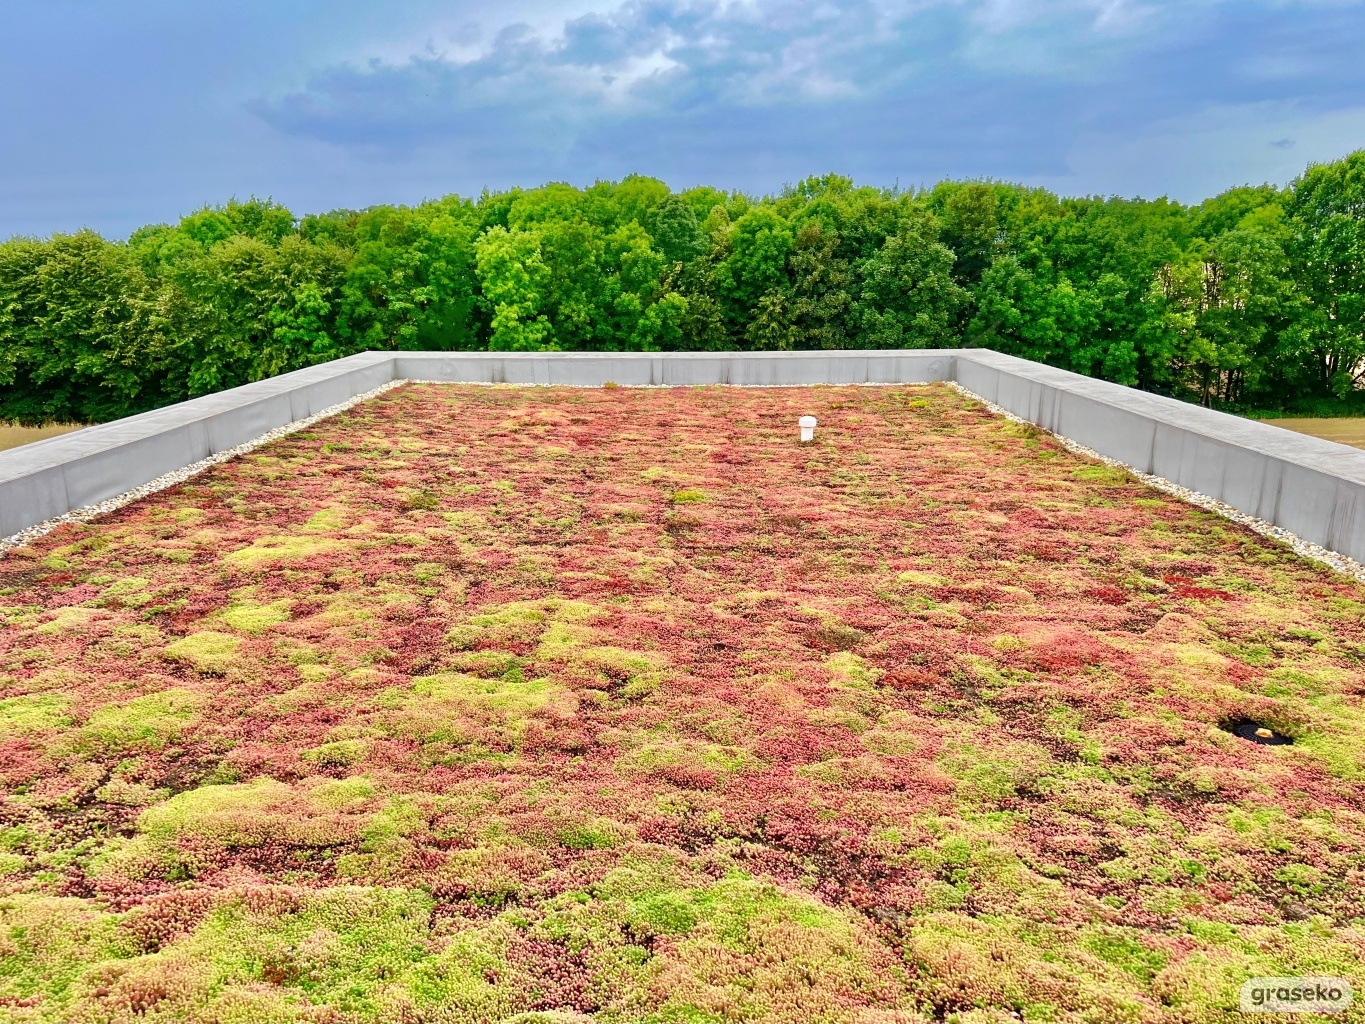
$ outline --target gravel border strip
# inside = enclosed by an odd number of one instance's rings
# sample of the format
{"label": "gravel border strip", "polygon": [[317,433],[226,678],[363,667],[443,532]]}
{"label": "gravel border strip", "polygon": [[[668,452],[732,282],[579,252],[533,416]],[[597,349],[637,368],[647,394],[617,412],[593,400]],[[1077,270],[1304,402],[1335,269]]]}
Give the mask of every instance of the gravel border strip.
{"label": "gravel border strip", "polygon": [[1095,460],[1109,467],[1122,470],[1152,488],[1207,511],[1213,512],[1235,523],[1288,546],[1298,555],[1324,565],[1337,572],[1365,583],[1365,565],[1346,556],[1305,540],[1292,532],[1261,519],[1248,515],[1217,499],[1177,484],[1165,478],[1145,473],[1121,461],[1107,457],[1063,435],[1047,430],[978,395],[956,382],[944,382],[964,397],[980,403],[993,413],[1015,423],[1031,426],[1050,436],[1072,453]]}
{"label": "gravel border strip", "polygon": [[[892,387],[920,387],[942,383],[1011,422],[1032,426],[1051,436],[1069,451],[1125,472],[1154,489],[1216,514],[1290,547],[1297,554],[1365,584],[1365,564],[1312,543],[1283,528],[1244,513],[1223,502],[1160,477],[1143,472],[1123,462],[1105,456],[1065,436],[1044,429],[973,392],[955,381],[867,383],[855,386]],[[274,429],[250,441],[218,453],[104,501],[76,509],[0,539],[0,555],[27,544],[68,522],[84,522],[186,481],[211,468],[350,409],[363,402],[405,385],[455,384],[459,382],[412,379],[397,379],[327,408],[311,416]],[[567,385],[533,384],[483,384],[492,387],[550,387]],[[790,385],[720,385],[731,387],[784,388]],[[622,387],[669,388],[680,385],[617,385]]]}
{"label": "gravel border strip", "polygon": [[65,523],[86,522],[98,516],[114,511],[140,499],[182,483],[213,467],[348,410],[361,403],[408,382],[403,380],[395,380],[327,408],[311,416],[271,430],[245,443],[216,453],[203,460],[156,478],[142,485],[108,499],[77,509],[35,525],[8,537],[0,538],[0,556],[13,549],[30,543]]}

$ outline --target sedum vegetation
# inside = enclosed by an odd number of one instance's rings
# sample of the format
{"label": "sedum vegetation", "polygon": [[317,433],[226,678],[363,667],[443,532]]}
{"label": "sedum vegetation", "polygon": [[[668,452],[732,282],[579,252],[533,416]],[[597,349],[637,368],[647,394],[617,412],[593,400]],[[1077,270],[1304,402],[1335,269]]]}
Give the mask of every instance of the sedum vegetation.
{"label": "sedum vegetation", "polygon": [[[22,1021],[596,1024],[912,1024],[929,1021],[1118,1024],[1227,1021],[1249,975],[1362,975],[1365,741],[1359,698],[1365,654],[1365,590],[1282,547],[1062,451],[1050,438],[1000,420],[946,388],[587,390],[410,385],[89,525],[70,525],[0,560],[0,1019]],[[1227,731],[1248,718],[1295,738],[1293,745],[1257,746]],[[821,420],[814,445],[794,444],[801,413]]]}
{"label": "sedum vegetation", "polygon": [[99,422],[368,349],[617,350],[769,350],[978,346],[996,349],[1110,380],[1224,407],[1338,413],[1365,409],[1365,278],[1359,254],[1365,243],[1365,151],[1310,169],[1287,188],[1239,187],[1190,208],[1164,199],[1060,198],[1045,190],[991,182],[945,182],[923,192],[859,188],[840,176],[813,178],[762,199],[702,186],[678,193],[644,176],[580,189],[566,185],[300,217],[269,201],[230,202],[112,243],[89,231],[0,243],[0,420]]}

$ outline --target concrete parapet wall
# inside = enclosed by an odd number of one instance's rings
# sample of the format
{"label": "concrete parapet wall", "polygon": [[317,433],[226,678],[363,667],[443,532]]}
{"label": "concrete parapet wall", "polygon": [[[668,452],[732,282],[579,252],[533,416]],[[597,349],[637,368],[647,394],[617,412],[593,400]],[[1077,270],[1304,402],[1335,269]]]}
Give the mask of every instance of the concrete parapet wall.
{"label": "concrete parapet wall", "polygon": [[624,386],[692,386],[722,384],[742,386],[794,386],[824,384],[901,383],[951,380],[955,350],[751,353],[567,353],[550,356],[532,353],[399,353],[395,356],[397,376],[405,379],[543,385],[601,386],[609,382]]}
{"label": "concrete parapet wall", "polygon": [[0,453],[0,537],[6,537],[51,518],[113,497],[257,437],[271,430],[309,416],[393,379],[393,358],[391,353],[365,353],[23,446]]}
{"label": "concrete parapet wall", "polygon": [[612,382],[623,386],[885,384],[952,380],[1021,417],[1149,474],[1159,475],[1361,562],[1365,560],[1365,452],[986,350],[944,350],[762,353],[365,353],[0,453],[0,537],[115,496],[399,378],[478,383],[597,386]]}

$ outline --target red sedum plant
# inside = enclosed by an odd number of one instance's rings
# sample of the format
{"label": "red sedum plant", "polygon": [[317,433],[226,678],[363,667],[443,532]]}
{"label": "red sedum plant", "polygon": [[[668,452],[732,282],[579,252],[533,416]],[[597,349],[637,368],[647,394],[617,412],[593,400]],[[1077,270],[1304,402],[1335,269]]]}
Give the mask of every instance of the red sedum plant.
{"label": "red sedum plant", "polygon": [[[28,1021],[608,1022],[1223,1021],[1249,975],[1359,975],[1362,952],[1365,600],[1361,586],[996,417],[946,388],[587,390],[410,385],[87,526],[69,525],[0,561],[0,1019]],[[1230,731],[1250,721],[1295,742],[1260,746]],[[816,442],[799,445],[796,419],[817,415]]]}

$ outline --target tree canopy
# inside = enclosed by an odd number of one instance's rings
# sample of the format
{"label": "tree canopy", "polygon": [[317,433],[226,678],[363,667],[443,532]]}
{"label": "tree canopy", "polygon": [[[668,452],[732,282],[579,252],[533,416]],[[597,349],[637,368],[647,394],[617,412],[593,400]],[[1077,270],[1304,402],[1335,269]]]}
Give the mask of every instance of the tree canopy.
{"label": "tree canopy", "polygon": [[764,350],[980,346],[1215,406],[1268,409],[1365,397],[1365,150],[1330,164],[1314,165],[1287,187],[1236,187],[1199,205],[1097,197],[1063,198],[1044,190],[991,181],[945,182],[922,192],[863,188],[838,175],[815,176],[762,199],[702,186],[677,193],[656,179],[636,176],[583,189],[556,183],[538,188],[299,217],[271,200],[231,201],[115,241],[84,231],[0,242],[0,420],[92,422],[114,418],[368,349],[545,351]]}

